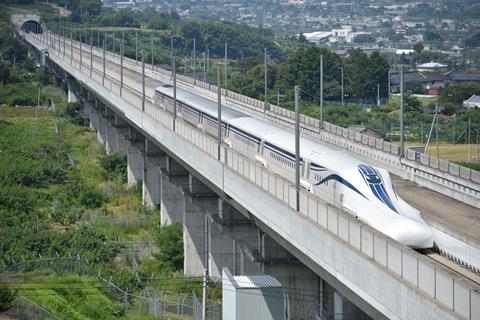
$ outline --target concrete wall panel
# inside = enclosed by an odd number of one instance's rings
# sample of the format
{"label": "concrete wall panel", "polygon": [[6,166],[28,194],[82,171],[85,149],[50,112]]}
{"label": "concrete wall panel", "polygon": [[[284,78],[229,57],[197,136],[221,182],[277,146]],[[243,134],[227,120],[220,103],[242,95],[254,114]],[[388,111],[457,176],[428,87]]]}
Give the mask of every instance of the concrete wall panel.
{"label": "concrete wall panel", "polygon": [[349,221],[348,217],[344,216],[345,215],[340,215],[338,218],[338,236],[342,239],[347,242],[349,242]]}
{"label": "concrete wall panel", "polygon": [[362,228],[361,231],[361,251],[368,256],[372,258],[373,258],[373,253],[374,247],[373,249],[374,244],[373,243],[374,239],[374,235],[371,229],[367,228]]}
{"label": "concrete wall panel", "polygon": [[455,280],[454,285],[454,310],[459,314],[468,319],[470,315],[470,293],[467,287],[465,286],[461,283]]}
{"label": "concrete wall panel", "polygon": [[442,159],[440,159],[439,162],[439,169],[444,172],[449,172],[449,161]]}
{"label": "concrete wall panel", "polygon": [[471,291],[470,301],[471,301],[470,305],[471,307],[470,312],[471,318],[469,319],[474,320],[480,320],[480,294],[479,292]]}
{"label": "concrete wall panel", "polygon": [[390,149],[391,154],[398,155],[400,154],[400,150],[399,146],[395,144],[391,144],[391,151]]}
{"label": "concrete wall panel", "polygon": [[385,267],[387,266],[387,240],[382,236],[378,234],[374,234],[374,249],[373,251],[375,260]]}
{"label": "concrete wall panel", "polygon": [[361,250],[361,224],[356,221],[352,220],[349,220],[349,236],[350,244],[355,248],[359,250]]}
{"label": "concrete wall panel", "polygon": [[435,157],[430,157],[430,167],[436,169],[439,167],[439,159]]}
{"label": "concrete wall panel", "polygon": [[328,230],[333,233],[336,234],[338,234],[338,222],[337,213],[333,210],[329,210],[328,213]]}
{"label": "concrete wall panel", "polygon": [[460,169],[460,166],[456,164],[450,162],[449,165],[449,173],[455,176],[459,176],[460,172],[459,173]]}
{"label": "concrete wall panel", "polygon": [[472,170],[471,173],[471,180],[475,183],[480,184],[480,172],[478,171],[476,171]]}
{"label": "concrete wall panel", "polygon": [[402,273],[402,255],[401,248],[399,247],[391,241],[388,241],[387,248],[387,252],[388,256],[387,257],[388,269],[389,269],[395,272],[396,274],[401,275]]}
{"label": "concrete wall panel", "polygon": [[309,197],[308,200],[308,214],[309,218],[316,222],[317,224],[318,220],[318,203],[313,197]]}
{"label": "concrete wall panel", "polygon": [[280,199],[284,199],[284,185],[283,180],[278,177],[275,177],[275,193],[276,197]]}
{"label": "concrete wall panel", "polygon": [[446,274],[440,272],[436,272],[436,282],[435,280],[436,286],[436,298],[450,309],[454,308],[453,307],[453,279]]}
{"label": "concrete wall panel", "polygon": [[403,257],[402,261],[403,267],[402,266],[403,278],[405,279],[416,286],[418,286],[417,280],[418,278],[418,259],[407,251],[403,251]]}
{"label": "concrete wall panel", "polygon": [[328,206],[319,206],[318,211],[318,221],[319,225],[326,229],[327,229],[327,220],[329,208]]}
{"label": "concrete wall panel", "polygon": [[419,260],[418,271],[418,286],[419,288],[433,297],[435,296],[435,269],[429,264],[422,260]]}
{"label": "concrete wall panel", "polygon": [[465,179],[470,179],[470,176],[471,170],[465,167],[460,167],[460,177],[461,177]]}

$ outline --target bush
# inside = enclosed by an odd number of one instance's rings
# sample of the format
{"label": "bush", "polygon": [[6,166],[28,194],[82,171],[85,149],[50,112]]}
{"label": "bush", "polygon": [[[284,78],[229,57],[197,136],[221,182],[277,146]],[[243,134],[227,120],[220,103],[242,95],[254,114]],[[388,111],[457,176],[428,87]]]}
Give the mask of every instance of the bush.
{"label": "bush", "polygon": [[85,207],[90,209],[94,209],[102,206],[108,200],[108,196],[104,192],[93,185],[84,185],[81,189],[78,197],[80,204]]}
{"label": "bush", "polygon": [[5,311],[11,308],[14,301],[16,297],[16,292],[10,289],[5,285],[4,284],[0,284],[0,311]]}
{"label": "bush", "polygon": [[161,262],[164,269],[172,271],[178,271],[183,269],[183,230],[181,224],[176,223],[174,224],[162,227],[156,236],[155,240],[160,249],[160,252],[157,257]]}
{"label": "bush", "polygon": [[104,156],[100,158],[100,164],[103,169],[107,172],[107,176],[109,180],[111,180],[119,178],[122,182],[126,182],[127,178],[127,164],[126,159],[117,153],[112,153],[114,154]]}

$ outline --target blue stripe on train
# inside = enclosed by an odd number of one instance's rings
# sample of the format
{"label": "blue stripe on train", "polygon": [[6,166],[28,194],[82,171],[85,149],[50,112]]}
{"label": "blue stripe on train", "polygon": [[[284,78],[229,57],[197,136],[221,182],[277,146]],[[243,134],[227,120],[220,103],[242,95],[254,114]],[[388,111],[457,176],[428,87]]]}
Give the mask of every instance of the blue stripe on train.
{"label": "blue stripe on train", "polygon": [[368,200],[368,198],[364,195],[354,186],[351,183],[344,179],[340,176],[336,174],[331,174],[319,182],[315,184],[316,185],[314,186],[323,184],[326,182],[332,180],[337,181],[343,184],[366,199]]}

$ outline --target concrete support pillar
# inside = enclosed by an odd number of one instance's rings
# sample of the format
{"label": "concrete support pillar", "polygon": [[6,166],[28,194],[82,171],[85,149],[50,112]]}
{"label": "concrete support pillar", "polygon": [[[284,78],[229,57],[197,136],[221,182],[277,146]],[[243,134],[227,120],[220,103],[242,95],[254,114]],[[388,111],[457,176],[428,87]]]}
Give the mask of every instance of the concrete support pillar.
{"label": "concrete support pillar", "polygon": [[184,189],[188,187],[189,176],[187,171],[173,159],[167,156],[166,155],[164,163],[165,167],[161,168],[160,184],[161,182],[161,201],[160,205],[161,213],[161,225],[168,225],[174,223],[183,223],[183,216],[185,209]]}
{"label": "concrete support pillar", "polygon": [[160,177],[162,164],[161,162],[165,161],[165,153],[147,138],[145,141],[145,147],[143,159],[143,176],[142,191],[143,202],[146,207],[155,208],[160,206],[161,196],[161,186]]}
{"label": "concrete support pillar", "polygon": [[117,114],[115,113],[114,119],[113,122],[115,128],[116,128],[115,132],[116,136],[115,138],[117,147],[117,152],[121,155],[125,157],[127,156],[128,144],[126,139],[127,139],[129,132],[129,124],[122,118]]}
{"label": "concrete support pillar", "polygon": [[109,155],[115,152],[117,152],[118,148],[117,143],[117,131],[112,122],[107,119],[106,118],[105,124],[106,122],[106,137],[105,141],[106,153]]}
{"label": "concrete support pillar", "polygon": [[187,276],[201,276],[206,266],[208,252],[206,240],[210,238],[211,222],[210,217],[212,213],[216,213],[218,209],[218,199],[216,195],[212,193],[210,189],[193,176],[189,174],[189,184],[187,192],[185,196],[185,209],[183,217],[184,227],[184,274]]}
{"label": "concrete support pillar", "polygon": [[127,182],[129,186],[134,186],[142,181],[143,177],[143,157],[142,153],[144,149],[145,139],[142,135],[141,139],[138,134],[133,128],[130,128],[129,133],[128,141],[127,160]]}
{"label": "concrete support pillar", "polygon": [[93,130],[97,131],[98,130],[99,122],[99,117],[97,108],[94,106],[92,106],[90,110],[89,120],[89,127]]}
{"label": "concrete support pillar", "polygon": [[320,279],[316,274],[306,267],[298,262],[295,258],[268,235],[259,233],[260,247],[264,261],[264,272],[277,278],[284,288],[288,297],[290,318],[293,319],[315,319],[319,314],[320,306]]}
{"label": "concrete support pillar", "polygon": [[228,267],[232,274],[257,274],[262,272],[262,262],[256,262],[254,258],[253,251],[258,245],[258,229],[242,214],[224,200],[218,198],[218,214],[212,216],[212,222],[209,241],[210,245],[210,268],[212,277],[219,277],[223,267]]}
{"label": "concrete support pillar", "polygon": [[78,100],[69,83],[68,87],[67,96],[67,102],[69,103],[73,103],[78,101]]}
{"label": "concrete support pillar", "polygon": [[348,300],[341,295],[341,294],[325,281],[321,280],[320,285],[321,290],[320,309],[320,313],[323,318],[334,319],[350,319],[355,320],[366,319],[368,318],[361,310]]}
{"label": "concrete support pillar", "polygon": [[99,112],[98,113],[98,119],[97,136],[97,140],[99,144],[105,145],[106,143],[107,122],[107,120],[104,116],[104,115]]}

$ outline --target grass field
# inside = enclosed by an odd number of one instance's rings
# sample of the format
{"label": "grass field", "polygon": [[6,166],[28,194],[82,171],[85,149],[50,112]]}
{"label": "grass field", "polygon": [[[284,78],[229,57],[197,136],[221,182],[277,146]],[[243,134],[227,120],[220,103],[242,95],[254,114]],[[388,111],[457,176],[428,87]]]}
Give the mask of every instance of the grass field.
{"label": "grass field", "polygon": [[[426,153],[432,156],[438,157],[444,159],[455,162],[475,162],[477,158],[477,147],[479,156],[480,154],[480,146],[473,144],[470,145],[470,151],[471,157],[470,161],[468,161],[469,148],[469,144],[453,144],[444,142],[440,142],[438,148],[438,156],[437,153],[437,146],[434,142],[430,144]],[[405,144],[408,147],[417,146],[421,146],[420,142],[409,142]]]}

